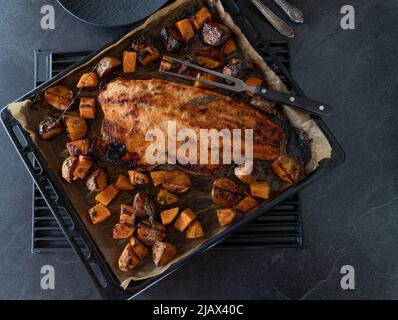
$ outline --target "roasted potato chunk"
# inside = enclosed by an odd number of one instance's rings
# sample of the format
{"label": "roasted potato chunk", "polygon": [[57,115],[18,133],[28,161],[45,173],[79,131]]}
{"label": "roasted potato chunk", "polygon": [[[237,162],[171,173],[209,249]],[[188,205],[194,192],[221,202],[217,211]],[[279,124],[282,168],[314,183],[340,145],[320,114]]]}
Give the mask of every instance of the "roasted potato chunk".
{"label": "roasted potato chunk", "polygon": [[244,183],[249,185],[255,182],[256,182],[258,174],[254,167],[253,168],[251,173],[249,175],[245,168],[243,163],[234,170],[235,176]]}
{"label": "roasted potato chunk", "polygon": [[164,266],[171,262],[174,258],[176,256],[177,250],[175,246],[169,243],[165,242],[157,242],[153,245],[152,249],[152,253],[153,261],[156,266]]}
{"label": "roasted potato chunk", "polygon": [[172,204],[178,201],[178,197],[175,195],[163,189],[161,189],[158,194],[156,199],[159,204],[164,206]]}
{"label": "roasted potato chunk", "polygon": [[302,164],[298,161],[288,156],[281,156],[276,161],[275,160],[271,166],[276,175],[282,179],[283,180],[291,184],[297,184],[300,178],[303,168]]}
{"label": "roasted potato chunk", "polygon": [[166,235],[166,229],[160,224],[156,222],[142,221],[139,225],[137,229],[137,235],[139,240],[146,244],[151,246],[155,244],[157,241],[161,241],[165,239]]}
{"label": "roasted potato chunk", "polygon": [[188,209],[183,210],[175,222],[174,227],[181,232],[184,232],[187,227],[196,219],[196,215],[191,209],[187,208]]}
{"label": "roasted potato chunk", "polygon": [[148,177],[143,173],[138,171],[137,171],[132,170],[128,172],[130,179],[131,183],[134,185],[144,185],[149,183],[150,182]]}
{"label": "roasted potato chunk", "polygon": [[249,196],[246,196],[245,198],[240,201],[238,205],[235,206],[236,209],[244,213],[246,213],[257,207],[259,205],[257,201],[253,198]]}
{"label": "roasted potato chunk", "polygon": [[101,78],[106,77],[117,69],[122,65],[122,62],[119,58],[109,56],[107,57],[102,58],[98,65],[97,69],[97,73],[100,79]]}
{"label": "roasted potato chunk", "polygon": [[252,72],[252,65],[246,61],[238,58],[235,58],[230,60],[226,66],[224,66],[223,70],[223,74],[227,76],[231,76],[232,77],[241,79],[243,78]]}
{"label": "roasted potato chunk", "polygon": [[239,50],[234,40],[233,39],[229,39],[224,45],[222,49],[222,54],[225,58]]}
{"label": "roasted potato chunk", "polygon": [[232,208],[227,208],[229,209],[223,209],[217,210],[217,214],[218,222],[221,227],[223,227],[230,224],[235,220],[236,216],[236,210]]}
{"label": "roasted potato chunk", "polygon": [[175,169],[176,170],[171,170],[166,172],[164,178],[163,177],[162,187],[168,191],[179,194],[187,192],[190,188],[191,186],[191,182],[189,176],[185,173],[179,170]]}
{"label": "roasted potato chunk", "polygon": [[249,186],[250,190],[250,194],[254,197],[256,197],[261,198],[266,200],[270,198],[270,187],[267,181],[260,181],[254,183]]}
{"label": "roasted potato chunk", "polygon": [[204,236],[204,232],[201,223],[198,221],[193,221],[189,226],[186,233],[186,238],[189,239],[195,239],[200,238]]}
{"label": "roasted potato chunk", "polygon": [[73,173],[73,180],[84,179],[87,175],[94,162],[93,159],[90,158],[86,156],[80,155],[78,159],[78,161]]}
{"label": "roasted potato chunk", "polygon": [[125,272],[129,272],[128,271],[133,269],[139,264],[141,260],[139,258],[135,253],[132,248],[130,243],[128,243],[122,253],[119,259],[118,266],[119,264],[119,269]]}
{"label": "roasted potato chunk", "polygon": [[115,181],[114,184],[115,187],[120,190],[124,190],[128,191],[133,190],[133,186],[131,184],[130,180],[126,177],[123,175],[118,175],[118,176]]}
{"label": "roasted potato chunk", "polygon": [[160,217],[161,215],[162,224],[165,225],[171,224],[177,216],[179,212],[179,207],[167,210],[161,212]]}
{"label": "roasted potato chunk", "polygon": [[96,109],[96,103],[95,99],[91,98],[81,98],[80,101],[79,109],[80,113],[80,117],[84,119],[94,120],[95,119]]}
{"label": "roasted potato chunk", "polygon": [[167,51],[171,52],[175,52],[179,51],[182,47],[184,43],[184,40],[174,26],[170,26],[161,30],[160,34],[163,41],[164,46],[165,46]]}
{"label": "roasted potato chunk", "polygon": [[89,215],[93,223],[94,224],[98,224],[108,219],[111,215],[111,213],[106,206],[100,203],[101,204],[98,204],[94,207],[89,210]]}
{"label": "roasted potato chunk", "polygon": [[134,73],[136,69],[137,55],[137,53],[135,52],[125,51],[123,54],[123,72],[126,73]]}
{"label": "roasted potato chunk", "polygon": [[202,38],[204,43],[211,46],[220,46],[224,44],[230,37],[231,35],[231,31],[224,25],[219,23],[213,22],[207,22],[203,24],[202,34]]}
{"label": "roasted potato chunk", "polygon": [[118,223],[120,224],[116,224],[113,229],[113,239],[118,240],[124,239],[128,239],[134,234],[135,230],[135,226],[126,224],[124,224]]}
{"label": "roasted potato chunk", "polygon": [[90,88],[97,87],[99,82],[98,83],[98,78],[97,74],[90,72],[92,73],[86,73],[82,75],[77,85],[77,88],[81,89],[86,88]]}
{"label": "roasted potato chunk", "polygon": [[133,50],[138,52],[144,49],[152,44],[152,38],[148,35],[144,34],[135,39],[132,43],[131,47]]}
{"label": "roasted potato chunk", "polygon": [[63,127],[60,121],[53,117],[46,117],[45,119],[40,122],[38,133],[39,131],[39,136],[44,140],[48,140],[53,138],[63,133]]}
{"label": "roasted potato chunk", "polygon": [[86,185],[89,191],[98,192],[100,192],[104,190],[108,185],[108,178],[106,173],[104,169],[97,169],[88,179],[86,183]]}
{"label": "roasted potato chunk", "polygon": [[194,27],[197,32],[200,28],[201,29],[205,22],[208,22],[212,20],[212,15],[209,11],[204,5],[203,7],[198,10],[198,11],[191,20],[192,24]]}
{"label": "roasted potato chunk", "polygon": [[59,85],[50,88],[45,91],[45,99],[48,104],[56,109],[63,111],[68,109],[71,105],[73,101],[74,95],[72,91],[68,88],[65,86]]}
{"label": "roasted potato chunk", "polygon": [[74,141],[82,139],[88,132],[89,129],[86,121],[82,118],[68,115],[66,115],[63,117],[66,130],[71,141]]}
{"label": "roasted potato chunk", "polygon": [[153,185],[156,186],[161,185],[163,182],[164,177],[166,173],[166,171],[151,171],[150,173]]}
{"label": "roasted potato chunk", "polygon": [[185,42],[187,42],[195,37],[195,32],[194,30],[190,19],[184,19],[180,21],[179,21],[175,24],[177,29],[179,32],[182,38]]}
{"label": "roasted potato chunk", "polygon": [[136,217],[133,207],[123,204],[121,205],[121,210],[119,222],[122,224],[133,225],[131,226],[135,225]]}
{"label": "roasted potato chunk", "polygon": [[181,66],[182,65],[170,59],[166,56],[165,55],[162,59],[161,64],[160,62],[159,72],[169,72],[178,73]]}
{"label": "roasted potato chunk", "polygon": [[150,195],[149,195],[144,192],[138,192],[134,199],[133,209],[134,207],[134,212],[141,218],[154,218],[156,214],[156,208],[155,204]]}
{"label": "roasted potato chunk", "polygon": [[215,203],[223,207],[231,207],[237,204],[241,200],[242,196],[241,191],[236,183],[232,180],[228,178],[219,178],[214,181],[213,185],[212,194],[212,198]]}
{"label": "roasted potato chunk", "polygon": [[78,163],[78,160],[80,160],[76,157],[68,157],[63,163],[61,171],[62,172],[62,176],[68,183],[72,183],[74,179],[74,171]]}
{"label": "roasted potato chunk", "polygon": [[147,247],[143,244],[136,238],[135,237],[131,237],[130,240],[130,244],[133,250],[139,259],[142,260],[148,255],[149,251]]}
{"label": "roasted potato chunk", "polygon": [[106,206],[108,205],[115,199],[119,192],[119,190],[114,187],[115,186],[111,184],[100,193],[96,196],[95,200],[105,205]]}
{"label": "roasted potato chunk", "polygon": [[139,50],[138,56],[137,56],[140,63],[144,66],[145,66],[156,60],[160,59],[160,55],[158,50],[153,46],[149,46],[144,49],[140,51]]}
{"label": "roasted potato chunk", "polygon": [[200,81],[197,80],[203,80],[215,82],[219,82],[219,80],[217,76],[207,73],[199,73],[196,77],[197,81],[195,81],[194,86],[195,87],[196,87],[208,90],[215,89],[216,87],[212,85],[200,82]]}
{"label": "roasted potato chunk", "polygon": [[223,58],[220,50],[216,48],[210,46],[206,46],[196,50],[194,53],[194,59],[202,66],[209,69],[214,69],[219,67],[223,64],[224,60]]}
{"label": "roasted potato chunk", "polygon": [[90,148],[90,143],[89,139],[81,139],[83,140],[79,140],[67,143],[67,145],[66,146],[68,151],[71,156],[78,157],[81,155],[83,156],[87,156],[89,152]]}

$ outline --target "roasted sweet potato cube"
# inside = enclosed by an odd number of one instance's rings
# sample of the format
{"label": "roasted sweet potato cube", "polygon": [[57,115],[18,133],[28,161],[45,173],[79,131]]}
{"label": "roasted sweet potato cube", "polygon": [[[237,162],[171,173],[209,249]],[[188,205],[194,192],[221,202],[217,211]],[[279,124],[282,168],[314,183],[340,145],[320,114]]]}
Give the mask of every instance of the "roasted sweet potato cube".
{"label": "roasted sweet potato cube", "polygon": [[181,64],[170,59],[166,56],[164,56],[161,61],[159,69],[159,72],[169,72],[178,73],[181,67]]}
{"label": "roasted sweet potato cube", "polygon": [[181,20],[176,23],[176,27],[184,41],[187,42],[193,38],[195,37],[195,32],[194,30],[190,19],[184,19],[182,20]]}
{"label": "roasted sweet potato cube", "polygon": [[148,245],[152,245],[156,243],[157,241],[161,241],[165,239],[166,235],[166,229],[160,224],[154,221],[152,222],[146,221],[142,221],[139,225],[137,229],[137,235],[138,239]]}
{"label": "roasted sweet potato cube", "polygon": [[250,190],[250,194],[254,197],[256,197],[261,198],[266,200],[269,199],[270,195],[270,187],[267,181],[260,181],[254,183],[249,186]]}
{"label": "roasted sweet potato cube", "polygon": [[123,72],[126,73],[134,73],[136,69],[137,55],[137,53],[136,52],[126,51],[123,54]]}
{"label": "roasted sweet potato cube", "polygon": [[152,255],[154,263],[157,266],[164,266],[171,262],[174,258],[176,256],[177,250],[175,246],[169,243],[165,242],[157,242],[153,245],[152,250]]}
{"label": "roasted sweet potato cube", "polygon": [[133,207],[129,206],[125,204],[121,204],[121,210],[119,222],[122,224],[135,225],[136,219],[136,215],[134,211]]}
{"label": "roasted sweet potato cube", "polygon": [[245,81],[247,85],[251,86],[252,87],[260,87],[264,84],[264,80],[260,78],[253,76],[251,77],[250,77]]}
{"label": "roasted sweet potato cube", "polygon": [[131,47],[134,51],[138,52],[144,49],[152,44],[152,40],[151,36],[147,35],[148,34],[144,34],[133,40]]}
{"label": "roasted sweet potato cube", "polygon": [[113,229],[113,239],[119,240],[120,239],[127,239],[131,237],[134,233],[135,229],[135,226],[126,224],[124,224],[118,223],[120,224],[116,224]]}
{"label": "roasted sweet potato cube", "polygon": [[141,218],[154,218],[156,214],[156,207],[154,202],[151,196],[146,193],[142,191],[138,193],[137,193],[134,199],[134,201],[133,208],[135,213]]}
{"label": "roasted sweet potato cube", "polygon": [[219,82],[218,77],[212,74],[206,73],[199,73],[196,77],[197,81],[195,81],[194,86],[195,87],[201,88],[203,89],[210,90],[216,88],[215,86],[209,84],[203,83],[197,80],[203,80],[215,82]]}
{"label": "roasted sweet potato cube", "polygon": [[223,57],[227,57],[233,53],[239,50],[234,40],[233,39],[229,39],[224,45],[222,51],[222,53]]}
{"label": "roasted sweet potato cube", "polygon": [[89,214],[93,224],[97,224],[102,222],[109,218],[111,215],[111,213],[106,206],[100,203],[94,207],[89,210]]}
{"label": "roasted sweet potato cube", "polygon": [[187,208],[188,209],[183,210],[180,215],[175,222],[174,226],[181,232],[184,232],[185,230],[191,223],[193,221],[196,219],[196,215],[191,209]]}
{"label": "roasted sweet potato cube", "polygon": [[138,171],[137,171],[132,170],[128,172],[130,179],[131,183],[134,185],[144,185],[149,183],[150,182],[148,177],[143,173]]}
{"label": "roasted sweet potato cube", "polygon": [[111,184],[100,193],[96,196],[95,200],[105,205],[106,206],[110,204],[114,198],[118,195],[119,191],[115,186]]}
{"label": "roasted sweet potato cube", "polygon": [[82,75],[77,85],[77,88],[81,89],[86,88],[90,88],[97,87],[98,85],[98,78],[97,74],[93,73],[86,73]]}
{"label": "roasted sweet potato cube", "polygon": [[186,233],[186,238],[189,239],[195,239],[200,238],[204,236],[204,232],[201,223],[198,221],[193,221],[189,226]]}
{"label": "roasted sweet potato cube", "polygon": [[78,161],[73,173],[74,178],[72,180],[85,179],[88,173],[94,162],[93,159],[86,156],[80,155],[78,159]]}
{"label": "roasted sweet potato cube", "polygon": [[133,190],[133,187],[130,181],[126,176],[122,175],[118,175],[118,176],[115,181],[114,184],[115,187],[120,190],[126,190],[128,191]]}
{"label": "roasted sweet potato cube", "polygon": [[236,209],[244,213],[246,213],[257,207],[259,205],[257,201],[253,198],[249,196],[246,197],[240,201],[238,205],[236,205]]}
{"label": "roasted sweet potato cube", "polygon": [[204,5],[203,7],[198,10],[198,11],[191,20],[194,27],[197,32],[204,24],[204,23],[212,20],[212,15],[209,11]]}
{"label": "roasted sweet potato cube", "polygon": [[243,164],[241,164],[234,170],[235,176],[239,178],[242,182],[249,185],[255,182],[256,182],[258,174],[254,167],[252,168],[251,172],[247,169],[250,169]]}
{"label": "roasted sweet potato cube", "polygon": [[159,204],[164,206],[172,204],[178,201],[178,197],[164,189],[161,189],[158,194],[156,199]]}
{"label": "roasted sweet potato cube", "polygon": [[241,191],[236,183],[232,180],[228,178],[218,178],[213,182],[212,196],[213,202],[223,207],[230,207],[235,205],[239,202],[242,197]]}
{"label": "roasted sweet potato cube", "polygon": [[69,157],[63,162],[63,163],[61,171],[62,175],[62,176],[68,183],[72,183],[72,182],[74,179],[74,171],[78,163],[78,158],[76,157],[71,157],[73,156]]}
{"label": "roasted sweet potato cube", "polygon": [[161,30],[160,34],[167,51],[171,52],[175,52],[179,50],[180,50],[184,43],[184,40],[174,26],[170,26]]}
{"label": "roasted sweet potato cube", "polygon": [[60,85],[49,88],[45,92],[45,93],[44,97],[48,104],[56,109],[63,111],[68,109],[70,106],[73,100],[74,95],[72,91],[67,87],[65,86]]}
{"label": "roasted sweet potato cube", "polygon": [[140,63],[144,66],[148,65],[149,64],[154,61],[158,60],[160,57],[159,51],[154,47],[153,46],[149,46],[144,49],[140,51],[139,52],[137,56],[138,59]]}
{"label": "roasted sweet potato cube", "polygon": [[163,225],[167,225],[172,223],[177,216],[179,212],[179,208],[177,207],[178,208],[173,208],[168,210],[162,211],[161,214],[160,214]]}
{"label": "roasted sweet potato cube", "polygon": [[108,178],[106,173],[104,169],[97,169],[88,179],[86,183],[88,190],[95,192],[100,192],[104,190],[108,185]]}
{"label": "roasted sweet potato cube", "polygon": [[59,135],[63,132],[63,127],[60,121],[57,119],[53,117],[47,117],[39,123],[39,134],[42,140],[48,140]]}
{"label": "roasted sweet potato cube", "polygon": [[64,116],[64,121],[66,129],[66,130],[71,141],[75,141],[83,138],[88,132],[88,127],[87,123],[83,118],[67,115]]}
{"label": "roasted sweet potato cube", "polygon": [[220,46],[222,45],[230,38],[231,32],[225,25],[219,23],[213,22],[207,22],[203,24],[202,34],[202,38],[204,43],[211,46]]}
{"label": "roasted sweet potato cube", "polygon": [[143,244],[135,237],[131,237],[130,240],[130,244],[133,250],[140,260],[142,260],[148,255],[149,251],[147,247]]}
{"label": "roasted sweet potato cube", "polygon": [[202,66],[209,69],[214,69],[219,67],[223,64],[224,60],[223,58],[220,50],[216,48],[209,46],[205,46],[195,50],[194,55],[194,59]]}
{"label": "roasted sweet potato cube", "polygon": [[122,65],[122,61],[119,59],[115,57],[109,56],[102,58],[98,65],[97,70],[98,77],[101,78],[105,77],[109,75],[118,68]]}
{"label": "roasted sweet potato cube", "polygon": [[96,103],[95,99],[91,98],[81,98],[79,107],[80,117],[84,119],[88,119],[92,120],[95,119],[96,109]]}
{"label": "roasted sweet potato cube", "polygon": [[166,173],[166,171],[151,171],[150,173],[153,185],[156,186],[161,185],[163,182],[164,177]]}
{"label": "roasted sweet potato cube", "polygon": [[67,145],[66,146],[68,151],[71,156],[77,157],[81,155],[86,156],[88,155],[90,148],[90,143],[89,139],[81,139],[83,140],[79,140],[67,143]]}
{"label": "roasted sweet potato cube", "polygon": [[178,194],[187,192],[190,188],[191,186],[191,182],[189,176],[185,173],[180,170],[174,169],[176,170],[170,170],[166,172],[163,178],[162,185],[162,187],[168,191],[175,193],[179,193]]}
{"label": "roasted sweet potato cube", "polygon": [[273,162],[271,166],[274,172],[283,180],[291,184],[295,184],[299,181],[301,173],[303,169],[303,168],[302,164],[298,161],[288,156],[282,156],[277,159],[277,160]]}
{"label": "roasted sweet potato cube", "polygon": [[238,58],[234,58],[229,61],[227,65],[224,66],[223,70],[223,74],[227,76],[231,76],[232,77],[241,79],[251,73],[253,66],[248,62],[242,59]]}
{"label": "roasted sweet potato cube", "polygon": [[132,248],[130,243],[128,243],[122,253],[119,259],[118,266],[119,264],[119,269],[125,272],[127,272],[130,270],[134,269],[140,262],[141,261]]}
{"label": "roasted sweet potato cube", "polygon": [[232,208],[227,208],[229,209],[223,209],[217,210],[217,215],[218,221],[220,226],[223,227],[227,225],[231,224],[236,217],[236,210]]}

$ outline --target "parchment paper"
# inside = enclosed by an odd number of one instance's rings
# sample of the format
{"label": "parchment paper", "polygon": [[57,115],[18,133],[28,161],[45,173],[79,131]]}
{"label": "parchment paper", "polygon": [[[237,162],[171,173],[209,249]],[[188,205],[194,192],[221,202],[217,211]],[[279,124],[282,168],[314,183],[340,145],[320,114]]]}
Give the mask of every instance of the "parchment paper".
{"label": "parchment paper", "polygon": [[[37,124],[50,112],[44,106],[30,100],[10,104],[8,107],[13,116],[17,119],[23,128],[29,132],[42,153],[48,161],[49,167],[58,178],[91,235],[96,242],[106,260],[121,283],[122,288],[127,288],[130,282],[150,278],[160,274],[207,241],[227,228],[219,227],[215,216],[217,207],[213,204],[210,195],[214,176],[210,179],[201,177],[191,176],[192,184],[194,188],[180,198],[178,205],[181,209],[188,207],[195,211],[205,230],[205,237],[197,240],[187,240],[183,234],[170,227],[166,240],[176,245],[178,253],[176,258],[166,267],[155,267],[149,256],[135,269],[127,273],[120,271],[118,267],[118,259],[127,241],[116,241],[112,239],[112,229],[119,219],[119,211],[121,203],[131,204],[136,192],[143,190],[153,195],[158,191],[152,187],[136,188],[133,193],[129,192],[122,192],[109,208],[113,214],[111,218],[101,224],[93,226],[88,215],[88,210],[96,204],[95,195],[87,192],[83,181],[70,185],[64,182],[60,175],[60,170],[62,163],[66,156],[65,149],[66,137],[57,138],[57,144],[45,143],[36,137]],[[236,42],[247,59],[252,61],[262,72],[269,88],[283,92],[287,92],[287,88],[279,78],[252,47],[230,16],[224,9],[220,0],[177,0],[177,1],[153,15],[143,24],[130,32],[118,41],[83,65],[70,72],[58,81],[73,88],[81,74],[88,71],[105,55],[118,55],[129,47],[132,39],[148,30],[157,30],[181,16],[186,10],[191,11],[195,7],[204,2],[215,9],[222,21],[233,31]],[[317,169],[320,160],[331,157],[331,148],[326,138],[316,123],[306,113],[284,106],[284,111],[293,126],[307,133],[312,142],[311,146],[312,158],[306,168],[306,175]],[[127,174],[127,170],[106,164],[100,164],[101,167],[106,167],[111,174],[110,182],[120,173]],[[232,175],[231,168],[225,168],[218,176]],[[268,179],[273,179],[266,167],[261,174]],[[283,183],[274,181],[274,185],[281,190],[287,187]],[[84,96],[96,96],[95,92],[85,92]]]}

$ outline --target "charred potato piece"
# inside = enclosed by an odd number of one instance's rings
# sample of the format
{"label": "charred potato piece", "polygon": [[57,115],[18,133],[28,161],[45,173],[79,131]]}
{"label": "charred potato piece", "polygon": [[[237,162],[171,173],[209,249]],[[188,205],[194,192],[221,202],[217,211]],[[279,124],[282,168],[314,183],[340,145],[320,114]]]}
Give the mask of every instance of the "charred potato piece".
{"label": "charred potato piece", "polygon": [[258,174],[257,173],[254,167],[254,163],[253,166],[253,168],[250,174],[246,174],[248,173],[244,165],[245,164],[242,164],[235,168],[234,173],[236,177],[244,183],[249,185],[255,182],[256,182]]}
{"label": "charred potato piece", "polygon": [[72,183],[74,179],[74,171],[78,163],[78,158],[76,157],[68,157],[63,163],[61,171],[62,172],[62,176],[68,183]]}
{"label": "charred potato piece", "polygon": [[184,44],[184,40],[174,26],[170,26],[161,30],[160,35],[163,41],[164,46],[165,46],[167,51],[171,52],[175,52],[180,50]]}
{"label": "charred potato piece", "polygon": [[166,171],[151,171],[150,173],[153,185],[156,186],[161,185],[163,181],[164,177],[166,173]]}
{"label": "charred potato piece", "polygon": [[250,100],[249,104],[255,108],[259,111],[271,115],[275,114],[275,103],[274,103],[263,98],[259,96],[255,96]]}
{"label": "charred potato piece", "polygon": [[113,239],[118,240],[124,239],[128,239],[134,234],[135,228],[133,225],[124,224],[118,223],[120,224],[116,224],[113,228]]}
{"label": "charred potato piece", "polygon": [[133,225],[131,226],[135,225],[136,217],[133,207],[123,204],[121,205],[121,210],[119,222],[122,224]]}
{"label": "charred potato piece", "polygon": [[137,56],[140,63],[144,66],[145,66],[156,60],[158,60],[160,57],[159,51],[153,46],[149,46],[144,49],[140,51],[139,50],[138,56]]}
{"label": "charred potato piece", "polygon": [[65,115],[64,118],[63,118],[66,130],[71,141],[75,141],[81,139],[87,134],[89,129],[87,123],[84,119],[75,116]]}
{"label": "charred potato piece", "polygon": [[77,87],[78,89],[89,88],[97,87],[98,85],[98,78],[97,74],[90,72],[92,73],[86,73],[82,75],[77,85]]}
{"label": "charred potato piece", "polygon": [[239,203],[235,208],[240,211],[244,213],[246,213],[257,207],[259,205],[257,201],[253,198],[249,196],[247,196],[239,202]]}
{"label": "charred potato piece", "polygon": [[154,202],[150,196],[144,192],[140,192],[135,196],[133,205],[134,211],[140,218],[154,218],[156,214],[156,207]]}
{"label": "charred potato piece", "polygon": [[184,232],[189,225],[196,219],[196,215],[191,209],[187,208],[188,209],[183,210],[175,222],[174,227],[181,232]]}
{"label": "charred potato piece", "polygon": [[74,176],[73,180],[84,179],[87,175],[94,162],[93,159],[90,158],[86,156],[80,155],[78,159],[78,162],[74,170],[73,175]]}
{"label": "charred potato piece", "polygon": [[88,190],[95,192],[100,192],[104,190],[108,185],[108,178],[106,172],[102,169],[97,169],[88,179],[86,183]]}
{"label": "charred potato piece", "polygon": [[39,136],[44,140],[48,140],[59,135],[63,132],[63,127],[61,123],[56,118],[52,117],[47,117],[39,123]]}
{"label": "charred potato piece", "polygon": [[58,85],[60,86],[55,86],[50,88],[45,91],[45,99],[48,104],[56,109],[63,111],[68,109],[72,103],[73,101],[74,95],[72,91],[68,88],[66,86]]}
{"label": "charred potato piece", "polygon": [[227,76],[229,76],[240,79],[243,78],[252,72],[252,65],[246,61],[238,58],[235,58],[230,60],[226,66],[224,66],[223,70],[223,74]]}
{"label": "charred potato piece", "polygon": [[80,113],[80,117],[84,119],[88,119],[93,120],[95,119],[96,109],[96,100],[92,98],[81,98],[80,101],[79,109]]}
{"label": "charred potato piece", "polygon": [[81,139],[83,140],[79,140],[67,143],[67,145],[66,146],[68,151],[71,156],[78,157],[81,155],[83,156],[87,156],[90,150],[90,143],[89,139]]}
{"label": "charred potato piece", "polygon": [[224,25],[219,23],[213,22],[207,22],[203,24],[202,34],[202,38],[204,43],[211,46],[220,46],[224,44],[230,37],[231,35],[231,31]]}
{"label": "charred potato piece", "polygon": [[94,225],[102,222],[108,219],[111,215],[111,213],[106,206],[100,203],[101,204],[98,204],[94,207],[89,210],[89,215]]}
{"label": "charred potato piece", "polygon": [[301,173],[303,169],[302,164],[298,161],[288,156],[281,156],[275,161],[274,162],[271,166],[276,175],[282,179],[283,180],[291,184],[297,184],[300,178]]}
{"label": "charred potato piece", "polygon": [[161,212],[160,217],[161,215],[162,224],[165,225],[171,224],[173,221],[177,216],[179,212],[179,207],[167,210]]}
{"label": "charred potato piece", "polygon": [[210,46],[206,46],[196,50],[194,53],[194,59],[201,65],[206,68],[210,69],[214,69],[220,67],[223,63],[224,61],[220,50],[216,48],[214,48]]}
{"label": "charred potato piece", "polygon": [[143,173],[138,171],[137,171],[132,170],[128,172],[130,179],[131,183],[134,185],[144,185],[149,183],[150,182],[148,177]]}
{"label": "charred potato piece", "polygon": [[216,87],[212,85],[200,82],[200,81],[197,80],[205,80],[215,82],[219,82],[218,77],[212,74],[206,73],[199,73],[196,77],[197,81],[195,81],[194,86],[195,87],[204,89],[208,90],[215,89]]}
{"label": "charred potato piece", "polygon": [[152,249],[152,253],[153,261],[156,266],[164,266],[171,262],[174,258],[176,256],[177,250],[175,246],[169,243],[165,242],[157,242],[153,245]]}
{"label": "charred potato piece", "polygon": [[252,87],[260,87],[264,84],[264,80],[260,78],[253,76],[250,77],[245,81],[247,85],[251,86]]}
{"label": "charred potato piece", "polygon": [[106,57],[102,58],[98,65],[97,69],[97,73],[100,79],[110,74],[123,64],[122,63],[121,60],[115,57],[107,56],[109,57]]}
{"label": "charred potato piece", "polygon": [[165,56],[164,56],[160,64],[159,72],[169,72],[178,73],[180,69],[181,65]]}
{"label": "charred potato piece", "polygon": [[221,227],[223,227],[230,224],[235,220],[236,216],[236,210],[234,209],[228,208],[230,209],[223,209],[217,210],[217,214],[218,222]]}
{"label": "charred potato piece", "polygon": [[118,261],[119,269],[125,272],[129,272],[128,271],[133,269],[139,264],[141,260],[139,258],[135,253],[132,248],[130,243],[128,243],[122,253]]}
{"label": "charred potato piece", "polygon": [[125,51],[123,54],[123,72],[126,73],[134,73],[136,69],[137,55],[137,53],[135,52]]}
{"label": "charred potato piece", "polygon": [[187,42],[193,38],[195,37],[195,32],[194,30],[190,19],[184,19],[180,21],[179,21],[175,24],[177,29],[179,32],[182,38],[185,42]]}
{"label": "charred potato piece", "polygon": [[120,191],[113,186],[115,185],[109,185],[109,186],[96,196],[95,199],[96,200],[106,206],[108,205],[115,199],[119,192]]}
{"label": "charred potato piece", "polygon": [[147,247],[143,244],[136,238],[135,237],[131,237],[130,240],[130,244],[134,252],[140,260],[142,260],[148,255],[149,251]]}
{"label": "charred potato piece", "polygon": [[232,180],[228,178],[218,178],[213,182],[212,196],[213,202],[223,207],[231,207],[237,204],[241,200],[242,196],[241,191],[236,183]]}
{"label": "charred potato piece", "polygon": [[222,53],[223,57],[227,57],[233,53],[239,50],[234,40],[233,39],[229,39],[224,45],[222,49]]}
{"label": "charred potato piece", "polygon": [[178,193],[178,194],[187,192],[190,188],[191,186],[191,182],[189,176],[185,173],[179,170],[175,169],[176,170],[171,170],[166,172],[162,183],[163,188],[169,191],[174,193]]}
{"label": "charred potato piece", "polygon": [[166,235],[166,229],[160,224],[156,222],[142,221],[139,225],[137,229],[137,235],[139,240],[146,244],[151,246],[155,244],[157,241],[161,241],[165,239]]}
{"label": "charred potato piece", "polygon": [[197,32],[200,28],[201,29],[205,22],[208,22],[212,20],[212,15],[209,11],[204,5],[202,8],[198,10],[198,11],[191,20],[192,24],[194,27]]}
{"label": "charred potato piece", "polygon": [[254,183],[249,186],[250,190],[250,194],[254,197],[256,197],[261,198],[267,200],[270,198],[270,187],[267,181],[260,181]]}
{"label": "charred potato piece", "polygon": [[200,238],[204,236],[204,232],[201,224],[199,221],[195,221],[190,224],[186,233],[186,238],[189,239],[195,239]]}
{"label": "charred potato piece", "polygon": [[133,50],[138,52],[144,49],[152,44],[152,40],[150,36],[145,34],[144,34],[135,39],[132,43],[131,47]]}
{"label": "charred potato piece", "polygon": [[130,180],[126,177],[123,175],[118,175],[118,176],[115,181],[114,184],[115,187],[120,190],[124,190],[128,191],[133,190],[133,186],[131,184]]}
{"label": "charred potato piece", "polygon": [[158,194],[156,199],[159,204],[164,206],[172,204],[178,201],[178,197],[175,195],[163,189],[161,189]]}

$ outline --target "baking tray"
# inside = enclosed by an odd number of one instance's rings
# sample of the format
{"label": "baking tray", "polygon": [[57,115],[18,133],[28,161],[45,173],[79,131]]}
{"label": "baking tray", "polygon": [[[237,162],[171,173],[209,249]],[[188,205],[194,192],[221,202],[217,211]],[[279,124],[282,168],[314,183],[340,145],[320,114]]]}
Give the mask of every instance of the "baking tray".
{"label": "baking tray", "polygon": [[[319,164],[319,168],[305,179],[295,186],[288,189],[269,201],[263,204],[254,211],[205,243],[201,245],[188,255],[167,269],[164,273],[152,278],[132,283],[126,290],[121,289],[119,282],[109,267],[96,244],[86,229],[81,219],[57,179],[47,167],[45,160],[27,132],[23,130],[7,108],[4,108],[1,113],[1,120],[9,136],[47,204],[52,211],[57,222],[68,239],[71,246],[86,268],[104,299],[131,299],[177,270],[186,263],[194,256],[204,252],[235,232],[243,226],[251,222],[282,201],[290,197],[345,161],[344,151],[324,122],[318,117],[313,117],[327,138],[332,148],[331,158],[322,160]],[[243,16],[240,6],[245,4],[240,1],[230,0],[223,2],[226,9],[254,47],[263,57],[267,52],[274,61],[274,66],[278,72],[282,72],[291,85],[291,89],[298,95],[304,95],[302,91],[268,44],[261,39],[249,20]],[[57,81],[77,66],[76,65],[69,68],[49,81],[21,97],[18,101],[26,100],[39,93],[46,87]],[[87,62],[97,54],[112,44],[113,42],[82,60],[81,64]],[[253,22],[263,24],[263,20],[256,20],[253,16]],[[59,209],[64,209],[67,219],[60,213]],[[81,250],[79,242],[83,243],[87,250]],[[39,168],[35,169],[33,161],[37,161]]]}

